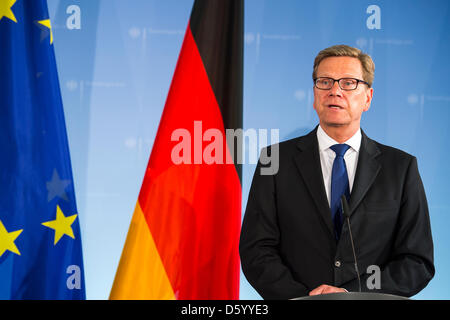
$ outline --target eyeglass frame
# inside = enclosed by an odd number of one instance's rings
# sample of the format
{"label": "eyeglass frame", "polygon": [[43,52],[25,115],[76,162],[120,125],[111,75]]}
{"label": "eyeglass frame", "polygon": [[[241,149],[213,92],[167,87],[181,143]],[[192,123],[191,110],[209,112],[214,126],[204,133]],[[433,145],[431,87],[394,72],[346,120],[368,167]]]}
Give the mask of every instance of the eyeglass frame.
{"label": "eyeglass frame", "polygon": [[[338,82],[338,85],[341,90],[348,91],[352,91],[357,89],[360,82],[361,83],[366,84],[369,88],[371,87],[369,83],[363,80],[358,79],[356,78],[346,77],[338,79],[336,79],[328,77],[318,77],[314,79],[313,78],[314,83],[314,87],[320,90],[329,90],[333,88],[335,82]],[[349,79],[354,80],[357,82],[355,88],[353,89],[343,89],[340,84],[340,81],[344,79]],[[317,87],[317,80],[319,79],[329,79],[333,81],[332,85],[328,89],[324,89]]]}

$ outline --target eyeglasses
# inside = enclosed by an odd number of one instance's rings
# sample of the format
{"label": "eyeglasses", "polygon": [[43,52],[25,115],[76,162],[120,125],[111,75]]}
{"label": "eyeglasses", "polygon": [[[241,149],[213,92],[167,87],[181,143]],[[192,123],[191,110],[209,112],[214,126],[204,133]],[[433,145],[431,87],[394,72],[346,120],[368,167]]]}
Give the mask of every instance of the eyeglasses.
{"label": "eyeglasses", "polygon": [[367,85],[369,87],[370,87],[369,83],[365,82],[365,81],[353,78],[346,78],[336,79],[325,77],[321,77],[314,79],[314,83],[315,87],[321,90],[327,90],[331,89],[336,81],[338,82],[339,86],[342,90],[348,91],[355,90],[360,82]]}

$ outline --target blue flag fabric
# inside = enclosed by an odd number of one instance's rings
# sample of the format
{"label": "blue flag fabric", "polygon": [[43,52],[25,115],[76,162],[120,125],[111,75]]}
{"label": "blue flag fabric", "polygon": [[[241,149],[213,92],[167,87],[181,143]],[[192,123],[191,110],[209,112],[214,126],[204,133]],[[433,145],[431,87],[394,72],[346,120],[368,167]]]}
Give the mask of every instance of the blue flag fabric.
{"label": "blue flag fabric", "polygon": [[46,0],[0,0],[0,210],[0,299],[85,299],[84,273],[80,230],[64,116],[56,66],[51,25]]}

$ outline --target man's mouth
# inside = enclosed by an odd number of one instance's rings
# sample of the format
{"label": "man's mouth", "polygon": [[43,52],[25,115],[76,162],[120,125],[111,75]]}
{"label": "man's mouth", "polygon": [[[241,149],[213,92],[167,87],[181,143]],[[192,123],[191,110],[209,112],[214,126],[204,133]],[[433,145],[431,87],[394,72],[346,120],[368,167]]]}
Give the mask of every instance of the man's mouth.
{"label": "man's mouth", "polygon": [[338,105],[335,105],[331,104],[327,106],[330,108],[335,109],[342,109],[344,108]]}

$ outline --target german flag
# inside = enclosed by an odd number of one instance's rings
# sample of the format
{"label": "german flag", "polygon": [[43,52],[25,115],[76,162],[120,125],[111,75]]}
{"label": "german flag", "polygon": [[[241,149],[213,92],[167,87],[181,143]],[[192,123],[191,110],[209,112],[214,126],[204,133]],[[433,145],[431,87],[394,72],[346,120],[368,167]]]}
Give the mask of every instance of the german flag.
{"label": "german flag", "polygon": [[238,248],[241,219],[241,166],[232,160],[241,146],[225,138],[227,129],[242,129],[243,67],[243,0],[214,1],[210,0],[196,0],[194,4],[173,78],[127,237],[109,299],[238,299],[240,266]]}

